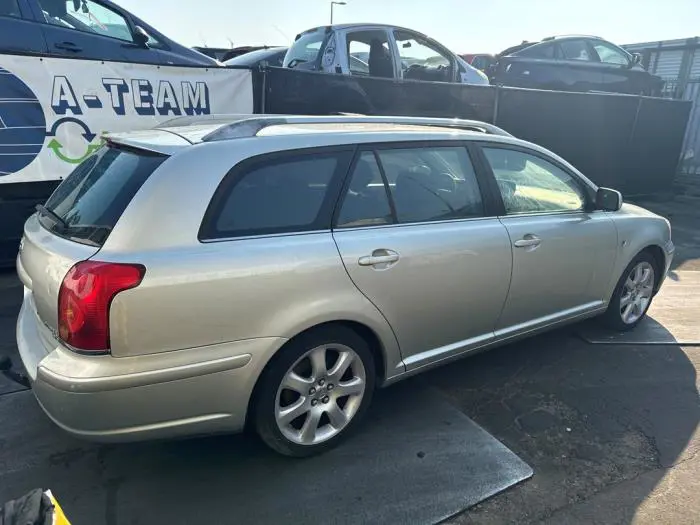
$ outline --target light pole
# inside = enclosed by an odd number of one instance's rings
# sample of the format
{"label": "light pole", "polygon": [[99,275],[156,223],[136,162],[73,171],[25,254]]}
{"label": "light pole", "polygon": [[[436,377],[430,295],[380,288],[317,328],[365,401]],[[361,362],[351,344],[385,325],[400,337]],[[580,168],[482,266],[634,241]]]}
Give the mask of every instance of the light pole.
{"label": "light pole", "polygon": [[331,6],[330,23],[332,26],[333,22],[333,13],[334,5],[339,5],[343,6],[347,4],[346,3],[345,1],[331,1]]}

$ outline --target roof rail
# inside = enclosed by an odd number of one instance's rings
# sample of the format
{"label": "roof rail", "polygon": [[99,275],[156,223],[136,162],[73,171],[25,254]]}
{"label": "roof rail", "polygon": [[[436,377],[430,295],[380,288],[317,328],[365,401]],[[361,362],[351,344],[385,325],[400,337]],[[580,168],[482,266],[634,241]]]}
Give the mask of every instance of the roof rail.
{"label": "roof rail", "polygon": [[361,124],[400,124],[416,126],[438,127],[481,132],[494,135],[507,136],[513,136],[504,130],[492,124],[474,120],[422,117],[347,115],[314,116],[286,115],[230,115],[227,121],[225,116],[221,115],[201,120],[187,120],[175,119],[159,126],[192,125],[211,123],[223,123],[220,127],[203,137],[201,142],[208,142],[238,138],[253,137],[264,128],[275,125],[294,124],[356,123]]}

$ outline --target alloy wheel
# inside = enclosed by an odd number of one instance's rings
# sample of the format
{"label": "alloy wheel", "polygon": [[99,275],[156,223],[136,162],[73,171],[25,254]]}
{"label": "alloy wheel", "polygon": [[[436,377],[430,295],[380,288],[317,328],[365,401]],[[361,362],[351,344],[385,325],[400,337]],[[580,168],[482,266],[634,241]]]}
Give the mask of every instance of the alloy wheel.
{"label": "alloy wheel", "polygon": [[360,408],[365,391],[367,381],[365,368],[361,358],[353,349],[341,344],[330,344],[316,347],[308,351],[291,366],[284,376],[277,392],[275,408],[275,419],[280,432],[293,443],[301,445],[314,445],[327,441],[340,433],[348,424]]}
{"label": "alloy wheel", "polygon": [[620,313],[622,321],[626,324],[634,324],[643,316],[647,309],[652,298],[655,279],[654,270],[653,266],[647,261],[641,261],[633,267],[624,283],[622,293],[620,297]]}

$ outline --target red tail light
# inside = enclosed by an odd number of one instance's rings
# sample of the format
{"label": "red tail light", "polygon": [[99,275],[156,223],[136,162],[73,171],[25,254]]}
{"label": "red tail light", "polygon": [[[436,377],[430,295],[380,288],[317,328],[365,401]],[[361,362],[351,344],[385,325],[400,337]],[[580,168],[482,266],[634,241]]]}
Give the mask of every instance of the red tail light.
{"label": "red tail light", "polygon": [[110,348],[109,329],[109,311],[112,300],[118,293],[139,286],[145,273],[145,267],[141,265],[108,263],[95,261],[84,261],[78,263],[71,268],[63,280],[59,293],[58,304],[58,327],[60,340],[81,351],[93,353],[108,353]]}

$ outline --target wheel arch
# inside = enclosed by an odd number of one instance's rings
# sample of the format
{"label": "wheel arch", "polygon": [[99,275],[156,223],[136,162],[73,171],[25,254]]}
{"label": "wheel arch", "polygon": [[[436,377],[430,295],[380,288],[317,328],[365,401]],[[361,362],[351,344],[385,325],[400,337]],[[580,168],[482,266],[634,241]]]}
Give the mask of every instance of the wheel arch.
{"label": "wheel arch", "polygon": [[660,286],[663,281],[662,274],[666,266],[666,256],[663,248],[656,244],[650,244],[641,250],[636,256],[642,253],[649,253],[655,261],[655,269],[657,273],[654,286],[654,293],[658,292]]}
{"label": "wheel arch", "polygon": [[304,329],[286,341],[268,360],[262,368],[255,381],[246,412],[246,421],[245,426],[249,427],[252,413],[260,394],[261,379],[265,373],[288,346],[301,337],[322,328],[337,326],[345,327],[353,331],[367,343],[373,358],[376,372],[376,383],[379,387],[386,381],[390,364],[385,345],[375,330],[366,324],[355,320],[343,319],[337,319],[319,323]]}

